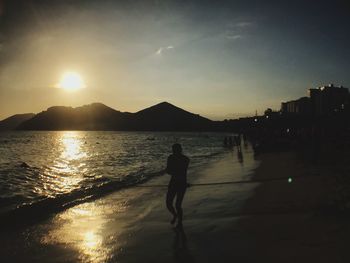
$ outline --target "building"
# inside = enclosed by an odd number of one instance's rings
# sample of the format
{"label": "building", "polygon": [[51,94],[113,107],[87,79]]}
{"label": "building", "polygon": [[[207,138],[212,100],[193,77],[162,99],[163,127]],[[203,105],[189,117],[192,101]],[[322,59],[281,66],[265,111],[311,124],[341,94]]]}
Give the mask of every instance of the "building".
{"label": "building", "polygon": [[343,111],[348,108],[349,102],[349,92],[347,88],[334,86],[332,83],[327,86],[309,89],[309,97],[303,97],[292,101],[282,102],[281,107],[281,113],[284,114],[319,115],[329,115],[338,112]]}
{"label": "building", "polygon": [[272,119],[278,117],[279,117],[280,113],[279,111],[275,111],[270,108],[267,108],[264,112],[264,117],[267,119]]}
{"label": "building", "polygon": [[310,98],[306,97],[303,97],[296,100],[286,102],[282,102],[281,107],[281,113],[284,114],[298,114],[307,115],[311,114],[312,111],[311,108]]}
{"label": "building", "polygon": [[337,87],[332,84],[328,84],[330,85],[321,87],[309,89],[309,93],[311,104],[313,114],[318,115],[328,115],[335,112],[339,112],[344,110],[347,106],[349,102],[349,93],[348,89],[341,86]]}

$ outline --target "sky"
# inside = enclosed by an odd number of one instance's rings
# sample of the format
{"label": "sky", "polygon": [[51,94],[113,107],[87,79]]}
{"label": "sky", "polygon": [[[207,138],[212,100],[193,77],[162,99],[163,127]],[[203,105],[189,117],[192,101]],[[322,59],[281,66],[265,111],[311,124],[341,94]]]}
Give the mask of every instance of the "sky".
{"label": "sky", "polygon": [[[350,88],[350,37],[348,25],[350,25],[350,6],[344,1],[228,1],[140,0],[136,1],[78,0],[14,0],[0,1],[0,120],[16,113],[40,112],[53,105],[76,106],[99,102],[121,111],[135,112],[165,100],[179,107],[214,120],[220,120],[254,115],[257,110],[261,115],[266,108],[279,109],[281,102],[306,96],[308,89],[332,83]],[[71,92],[57,87],[62,75],[68,71],[79,73],[84,82],[85,88]]]}

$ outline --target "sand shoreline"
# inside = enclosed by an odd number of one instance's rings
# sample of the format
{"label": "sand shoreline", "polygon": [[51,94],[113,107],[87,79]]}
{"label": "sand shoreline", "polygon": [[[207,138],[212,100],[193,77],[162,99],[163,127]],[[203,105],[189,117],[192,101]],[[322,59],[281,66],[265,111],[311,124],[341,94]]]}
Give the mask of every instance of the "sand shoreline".
{"label": "sand shoreline", "polygon": [[[348,262],[349,257],[346,247],[348,240],[349,227],[347,222],[313,213],[327,200],[330,189],[324,178],[308,178],[295,180],[289,184],[287,178],[312,172],[319,172],[299,161],[293,152],[266,154],[259,157],[260,165],[252,172],[257,163],[250,152],[244,153],[244,164],[237,165],[235,152],[221,156],[196,171],[196,175],[189,180],[194,183],[222,180],[234,180],[256,178],[261,179],[285,175],[285,181],[224,187],[220,186],[195,188],[189,189],[184,203],[184,232],[174,231],[168,221],[170,217],[164,206],[164,189],[136,188],[126,189],[95,201],[79,205],[69,209],[40,224],[31,227],[20,234],[1,238],[1,254],[5,262],[90,262],[257,262]],[[168,177],[158,177],[148,183],[167,183]]]}
{"label": "sand shoreline", "polygon": [[[263,184],[256,188],[254,196],[247,202],[241,212],[247,213],[253,214],[238,221],[237,226],[243,234],[240,248],[253,247],[254,254],[248,256],[239,252],[235,255],[244,262],[251,262],[259,260],[265,262],[349,262],[349,255],[344,245],[344,238],[349,231],[349,224],[331,215],[325,215],[319,212],[331,201],[333,193],[332,185],[334,182],[328,171],[313,166],[300,161],[296,152],[286,152],[275,154],[263,154],[261,166],[256,170],[254,177],[261,179],[276,176],[284,176],[287,180]],[[315,177],[301,177],[311,173],[316,173]],[[296,180],[292,177],[302,176]],[[290,183],[287,178],[293,178]],[[341,235],[338,231],[344,231]]]}

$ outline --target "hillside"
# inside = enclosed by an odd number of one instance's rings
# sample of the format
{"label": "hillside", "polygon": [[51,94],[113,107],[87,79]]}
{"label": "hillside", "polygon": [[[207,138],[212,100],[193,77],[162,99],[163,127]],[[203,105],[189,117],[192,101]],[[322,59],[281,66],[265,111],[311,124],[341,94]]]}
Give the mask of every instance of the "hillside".
{"label": "hillside", "polygon": [[173,105],[167,102],[163,102],[135,113],[135,123],[138,130],[166,130],[170,131],[179,130],[185,131],[188,130],[210,130],[213,123],[212,121],[199,115],[191,113]]}
{"label": "hillside", "polygon": [[75,108],[70,107],[58,106],[51,107],[44,111],[38,114],[33,118],[20,124],[17,129],[22,130],[116,130],[124,127],[125,117],[127,117],[127,113],[122,113],[100,103],[95,103]]}
{"label": "hillside", "polygon": [[191,113],[166,102],[163,102],[135,113],[121,112],[100,103],[95,103],[76,108],[60,106],[51,107],[18,125],[17,130],[126,130],[159,131],[197,131],[212,130],[214,122],[198,115]]}
{"label": "hillside", "polygon": [[17,126],[18,126],[25,121],[26,121],[34,117],[36,115],[33,113],[26,113],[24,114],[17,114],[9,117],[1,121],[0,122],[0,131],[13,130],[17,128]]}

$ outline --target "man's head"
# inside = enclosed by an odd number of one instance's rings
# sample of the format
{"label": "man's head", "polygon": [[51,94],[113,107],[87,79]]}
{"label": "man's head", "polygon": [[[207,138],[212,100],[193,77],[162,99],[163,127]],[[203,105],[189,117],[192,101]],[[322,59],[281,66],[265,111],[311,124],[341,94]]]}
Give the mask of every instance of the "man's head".
{"label": "man's head", "polygon": [[174,154],[181,154],[182,152],[182,148],[181,144],[177,143],[176,143],[172,145],[172,150]]}

